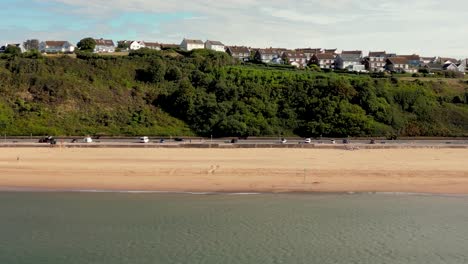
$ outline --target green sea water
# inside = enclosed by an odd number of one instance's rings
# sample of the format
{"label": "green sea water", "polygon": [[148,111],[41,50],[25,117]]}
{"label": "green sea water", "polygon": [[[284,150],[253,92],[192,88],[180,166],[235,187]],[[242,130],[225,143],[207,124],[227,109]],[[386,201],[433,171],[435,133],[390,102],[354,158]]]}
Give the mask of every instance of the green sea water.
{"label": "green sea water", "polygon": [[438,263],[468,263],[468,197],[368,194],[313,195],[305,194],[217,195],[95,193],[26,193],[2,192],[0,196],[0,264],[7,264],[56,264],[179,263],[211,263],[215,264],[234,263],[373,263]]}

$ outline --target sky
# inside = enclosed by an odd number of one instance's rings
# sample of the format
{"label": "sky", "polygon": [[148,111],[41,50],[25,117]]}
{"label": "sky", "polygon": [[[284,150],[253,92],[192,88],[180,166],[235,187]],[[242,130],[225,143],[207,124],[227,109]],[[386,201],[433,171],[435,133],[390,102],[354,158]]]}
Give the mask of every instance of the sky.
{"label": "sky", "polygon": [[330,0],[173,0],[1,0],[0,16],[3,20],[0,24],[0,43],[20,42],[26,39],[37,38],[41,40],[66,40],[76,43],[83,37],[108,38],[115,40],[142,40],[166,43],[180,43],[183,38],[219,40],[228,45],[244,45],[257,48],[266,47],[299,48],[337,48],[341,50],[384,51],[401,54],[418,54],[424,56],[442,56],[462,58],[468,58],[468,25],[465,20],[468,12],[468,0],[462,0]]}

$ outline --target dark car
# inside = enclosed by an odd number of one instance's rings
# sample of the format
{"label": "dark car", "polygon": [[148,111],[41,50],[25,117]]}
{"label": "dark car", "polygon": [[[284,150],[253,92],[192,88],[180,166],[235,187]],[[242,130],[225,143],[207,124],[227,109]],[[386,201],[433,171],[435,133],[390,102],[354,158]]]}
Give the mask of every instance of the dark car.
{"label": "dark car", "polygon": [[175,138],[174,141],[178,142],[182,142],[185,140],[182,138]]}
{"label": "dark car", "polygon": [[51,136],[46,136],[48,137],[40,138],[38,142],[41,143],[51,143],[51,142],[56,140]]}

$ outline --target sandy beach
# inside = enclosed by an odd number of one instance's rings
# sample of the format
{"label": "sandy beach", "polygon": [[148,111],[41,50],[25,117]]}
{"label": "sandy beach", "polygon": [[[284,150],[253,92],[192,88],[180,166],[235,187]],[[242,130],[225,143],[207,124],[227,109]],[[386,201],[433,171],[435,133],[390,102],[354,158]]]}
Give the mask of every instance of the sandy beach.
{"label": "sandy beach", "polygon": [[132,149],[106,148],[2,148],[0,154],[0,189],[7,190],[123,190],[189,192],[405,192],[451,194],[468,194],[468,149],[397,149],[348,151],[344,150],[308,149]]}

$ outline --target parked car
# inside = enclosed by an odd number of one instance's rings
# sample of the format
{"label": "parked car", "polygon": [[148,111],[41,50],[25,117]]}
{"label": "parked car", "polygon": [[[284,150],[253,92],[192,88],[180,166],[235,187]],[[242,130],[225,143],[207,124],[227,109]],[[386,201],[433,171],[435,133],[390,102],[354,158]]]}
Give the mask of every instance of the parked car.
{"label": "parked car", "polygon": [[311,138],[306,138],[304,141],[305,144],[311,144],[312,141]]}
{"label": "parked car", "polygon": [[280,140],[281,145],[282,144],[286,144],[287,143],[287,139],[283,138]]}
{"label": "parked car", "polygon": [[93,141],[94,140],[90,137],[88,136],[84,138],[83,141],[85,143],[92,143]]}
{"label": "parked car", "polygon": [[51,143],[52,140],[53,142],[54,138],[52,136],[48,136],[46,137],[40,138],[38,142],[41,143]]}
{"label": "parked car", "polygon": [[161,143],[165,143],[165,139],[161,138],[159,142],[159,143],[163,144]]}
{"label": "parked car", "polygon": [[185,140],[182,138],[175,138],[174,141],[178,142],[182,142]]}
{"label": "parked car", "polygon": [[330,141],[331,144],[336,144],[336,140],[332,139]]}
{"label": "parked car", "polygon": [[139,140],[140,143],[149,143],[150,141],[148,137],[146,136],[142,136],[144,137],[140,137]]}

